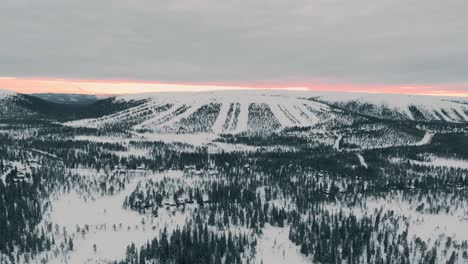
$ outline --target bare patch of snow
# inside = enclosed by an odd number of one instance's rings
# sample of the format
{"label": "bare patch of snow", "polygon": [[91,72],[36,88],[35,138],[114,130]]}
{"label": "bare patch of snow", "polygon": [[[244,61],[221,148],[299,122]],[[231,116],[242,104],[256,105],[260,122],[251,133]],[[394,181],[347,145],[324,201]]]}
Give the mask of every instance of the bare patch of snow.
{"label": "bare patch of snow", "polygon": [[359,160],[362,167],[368,168],[368,166],[364,158],[361,154],[358,153],[356,154]]}
{"label": "bare patch of snow", "polygon": [[335,142],[333,146],[333,150],[334,149],[338,151],[340,151],[340,145],[341,141],[343,138],[343,136],[342,135],[338,135],[337,140],[336,138]]}
{"label": "bare patch of snow", "polygon": [[432,139],[434,135],[435,134],[428,132],[426,132],[426,134],[424,136],[419,142],[415,143],[415,146],[421,146],[426,145],[430,143],[431,143]]}
{"label": "bare patch of snow", "polygon": [[467,160],[453,159],[437,157],[431,157],[431,161],[419,161],[411,160],[410,162],[414,164],[429,166],[440,167],[457,168],[464,169],[468,169],[468,162]]}
{"label": "bare patch of snow", "polygon": [[289,240],[289,228],[274,227],[268,224],[266,224],[264,229],[262,230],[263,234],[259,239],[257,246],[257,255],[255,261],[256,264],[271,264],[310,263],[311,259],[305,256],[300,253],[300,247],[295,245],[292,241]]}

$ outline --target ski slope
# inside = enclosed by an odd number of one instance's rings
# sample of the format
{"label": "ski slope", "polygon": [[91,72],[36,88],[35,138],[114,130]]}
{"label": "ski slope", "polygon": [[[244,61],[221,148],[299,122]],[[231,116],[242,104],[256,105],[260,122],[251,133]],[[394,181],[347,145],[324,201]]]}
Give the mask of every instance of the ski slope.
{"label": "ski slope", "polygon": [[191,93],[163,93],[125,96],[117,97],[116,100],[147,100],[144,104],[110,115],[99,118],[80,120],[66,123],[66,125],[81,127],[95,127],[116,126],[125,124],[138,131],[140,130],[163,133],[191,133],[206,132],[215,134],[228,133],[239,133],[252,131],[259,132],[272,132],[281,128],[314,126],[324,120],[323,113],[327,113],[327,120],[334,117],[335,110],[324,104],[308,100],[302,93],[266,91],[248,91],[197,92]]}

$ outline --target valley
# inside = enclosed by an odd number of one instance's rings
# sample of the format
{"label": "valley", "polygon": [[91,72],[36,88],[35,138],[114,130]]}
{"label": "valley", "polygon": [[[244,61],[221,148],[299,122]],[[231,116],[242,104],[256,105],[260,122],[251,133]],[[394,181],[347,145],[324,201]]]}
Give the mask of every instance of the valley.
{"label": "valley", "polygon": [[109,264],[140,263],[207,263],[220,264],[243,263],[468,263],[468,179],[468,105],[455,98],[418,96],[262,90],[124,95],[100,100],[85,106],[69,105],[0,90],[0,263],[105,263]]}

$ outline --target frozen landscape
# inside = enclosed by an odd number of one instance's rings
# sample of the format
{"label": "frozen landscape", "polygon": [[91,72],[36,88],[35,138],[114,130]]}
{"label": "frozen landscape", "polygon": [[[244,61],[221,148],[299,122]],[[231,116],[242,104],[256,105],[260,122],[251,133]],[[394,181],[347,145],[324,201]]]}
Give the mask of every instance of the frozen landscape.
{"label": "frozen landscape", "polygon": [[460,98],[448,97],[294,91],[250,90],[207,92],[136,94],[101,99],[82,97],[86,104],[81,106],[70,96],[62,95],[59,100],[47,101],[48,95],[33,96],[0,90],[0,263],[140,264],[179,263],[221,264],[242,263],[274,264],[289,263],[468,263],[468,104]]}

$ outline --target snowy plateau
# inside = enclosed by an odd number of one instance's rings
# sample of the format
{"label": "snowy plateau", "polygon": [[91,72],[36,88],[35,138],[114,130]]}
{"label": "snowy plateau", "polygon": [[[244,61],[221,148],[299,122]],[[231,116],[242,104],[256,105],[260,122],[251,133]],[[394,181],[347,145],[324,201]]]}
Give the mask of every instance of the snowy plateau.
{"label": "snowy plateau", "polygon": [[235,263],[270,264],[315,263],[319,264],[384,263],[468,263],[468,99],[453,97],[273,90],[203,91],[124,95],[104,99],[74,100],[75,96],[59,95],[68,100],[46,100],[54,95],[38,96],[0,91],[0,263],[153,264],[230,264]]}

